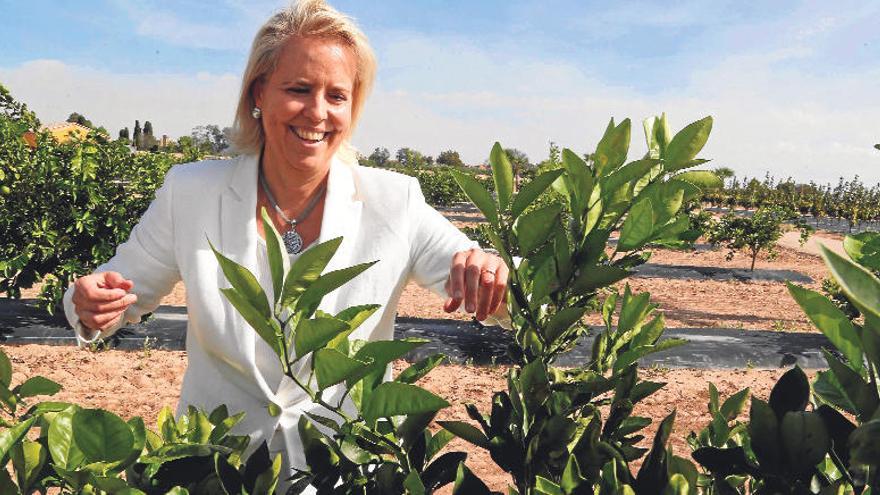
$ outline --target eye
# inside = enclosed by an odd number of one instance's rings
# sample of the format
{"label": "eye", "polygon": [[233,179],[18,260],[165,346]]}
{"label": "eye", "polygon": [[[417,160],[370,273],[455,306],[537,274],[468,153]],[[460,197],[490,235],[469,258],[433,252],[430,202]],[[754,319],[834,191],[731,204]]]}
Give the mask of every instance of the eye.
{"label": "eye", "polygon": [[331,92],[330,97],[333,101],[339,102],[343,102],[347,100],[347,95],[343,93],[332,93]]}
{"label": "eye", "polygon": [[295,87],[288,88],[287,91],[292,93],[299,94],[308,94],[310,90],[310,88],[309,87],[301,86],[293,86]]}

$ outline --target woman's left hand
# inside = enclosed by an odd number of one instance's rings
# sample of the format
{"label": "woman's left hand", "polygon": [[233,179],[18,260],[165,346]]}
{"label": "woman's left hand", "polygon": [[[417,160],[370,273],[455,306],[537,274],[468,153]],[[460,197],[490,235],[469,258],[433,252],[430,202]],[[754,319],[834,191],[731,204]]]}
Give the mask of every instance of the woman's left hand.
{"label": "woman's left hand", "polygon": [[506,301],[506,292],[509,270],[503,260],[497,256],[478,249],[457,252],[453,257],[450,272],[445,285],[446,291],[449,296],[444,305],[444,311],[449,312],[455,312],[464,301],[466,313],[476,313],[476,320],[481,321],[486,319],[488,315],[495,313],[501,303]]}

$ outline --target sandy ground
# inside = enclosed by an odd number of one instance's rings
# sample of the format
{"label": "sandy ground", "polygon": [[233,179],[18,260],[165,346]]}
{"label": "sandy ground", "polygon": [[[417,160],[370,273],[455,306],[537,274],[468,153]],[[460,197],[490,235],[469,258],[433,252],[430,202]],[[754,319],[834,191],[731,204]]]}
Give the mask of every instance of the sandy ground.
{"label": "sandy ground", "polygon": [[[22,346],[1,346],[13,362],[13,384],[20,383],[28,377],[39,374],[61,383],[64,388],[53,400],[74,401],[84,406],[105,408],[125,417],[142,416],[153,429],[159,410],[165,405],[176,405],[186,361],[185,353],[176,351],[107,351],[95,352],[67,347],[26,345]],[[646,444],[652,438],[656,423],[675,407],[678,411],[672,443],[677,454],[688,456],[690,451],[684,440],[689,431],[702,429],[710,419],[706,412],[708,400],[707,382],[715,383],[723,398],[749,386],[754,394],[766,399],[772,386],[785,370],[729,370],[647,369],[642,372],[643,379],[668,383],[666,387],[637,406],[634,414],[655,418],[655,424],[648,428]],[[483,411],[488,411],[493,391],[504,389],[504,369],[495,367],[441,366],[421,381],[421,385],[447,399],[453,406],[441,412],[438,419],[469,420],[463,406],[473,402]],[[469,452],[468,465],[494,489],[502,490],[510,479],[496,468],[487,454],[457,439],[449,447]],[[398,373],[407,363],[399,362],[394,365]]]}

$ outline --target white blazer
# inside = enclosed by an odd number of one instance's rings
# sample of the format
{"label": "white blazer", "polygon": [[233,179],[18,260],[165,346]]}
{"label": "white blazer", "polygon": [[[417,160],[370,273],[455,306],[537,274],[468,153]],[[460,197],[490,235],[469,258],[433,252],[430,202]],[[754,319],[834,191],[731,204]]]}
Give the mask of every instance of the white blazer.
{"label": "white blazer", "polygon": [[[96,271],[116,271],[132,281],[139,300],[127,310],[121,325],[90,338],[75,314],[70,286],[64,297],[65,313],[81,344],[109,336],[125,323],[135,323],[152,310],[180,279],[187,289],[188,326],[186,338],[187,364],[177,414],[192,405],[208,410],[225,403],[230,413],[247,412],[235,433],[251,435],[251,450],[278,430],[284,437],[289,463],[304,468],[296,425],[302,411],[311,407],[307,397],[277,367],[266,377],[255,363],[255,347],[265,344],[218,290],[229,286],[208,244],[208,239],[227,256],[254,272],[257,268],[258,234],[256,216],[258,157],[242,156],[231,160],[207,161],[171,167],[152,204],[110,261]],[[330,168],[319,242],[341,236],[345,238],[327,267],[327,271],[375,260],[380,261],[343,287],[325,297],[319,309],[334,314],[352,305],[376,303],[383,305],[351,337],[370,340],[392,339],[397,303],[409,279],[445,297],[444,285],[454,252],[479,247],[425,202],[417,180],[394,172],[351,165],[335,158]],[[282,406],[282,414],[274,419],[266,411],[270,401]]]}

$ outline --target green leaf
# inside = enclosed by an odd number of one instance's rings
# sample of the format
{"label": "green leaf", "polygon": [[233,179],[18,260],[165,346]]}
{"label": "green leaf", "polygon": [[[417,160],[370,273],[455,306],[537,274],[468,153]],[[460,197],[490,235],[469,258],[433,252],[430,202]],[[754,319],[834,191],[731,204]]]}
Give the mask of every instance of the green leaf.
{"label": "green leaf", "polygon": [[437,411],[450,405],[447,401],[428,391],[414,385],[395,382],[384,382],[376,387],[370,395],[363,407],[362,413],[368,424],[373,425],[380,418]]}
{"label": "green leaf", "polygon": [[786,412],[793,411],[803,411],[808,403],[810,394],[810,389],[808,380],[805,373],[797,365],[785,373],[772,388],[768,403],[780,421]]}
{"label": "green leaf", "polygon": [[220,289],[221,292],[245,320],[269,346],[277,356],[281,356],[282,351],[279,337],[280,329],[276,329],[273,323],[277,324],[272,316],[265,316],[257,309],[241,294],[233,288]]}
{"label": "green leaf", "polygon": [[543,329],[545,341],[548,345],[553,343],[561,335],[572,326],[577,323],[590,308],[585,306],[578,307],[576,306],[563,309],[559,311],[554,315]]}
{"label": "green leaf", "polygon": [[261,207],[261,216],[267,249],[267,255],[273,286],[274,303],[278,302],[282,294],[284,279],[284,262],[283,257],[286,253],[282,254],[282,247],[284,243],[269,216],[265,207]]}
{"label": "green leaf", "polygon": [[619,315],[617,333],[624,333],[643,324],[646,317],[654,307],[650,302],[650,293],[644,292],[632,296],[628,283],[625,287],[624,296]]}
{"label": "green leaf", "polygon": [[322,390],[341,382],[349,378],[370,365],[370,361],[363,361],[351,358],[334,349],[324,348],[315,352],[313,356],[313,364],[319,389]]}
{"label": "green leaf", "polygon": [[234,289],[241,297],[241,299],[245,301],[264,318],[270,318],[272,314],[266,295],[255,276],[244,267],[238,264],[217,251],[209,240],[209,245],[216,257],[226,278]]}
{"label": "green leaf", "polygon": [[566,177],[568,180],[567,192],[572,196],[572,214],[577,218],[581,218],[589,205],[588,202],[592,194],[594,183],[594,179],[590,169],[580,156],[567,148],[562,151],[562,158],[564,167],[567,173]]}
{"label": "green leaf", "polygon": [[0,383],[3,387],[7,387],[10,385],[13,371],[11,363],[6,353],[0,350]]}
{"label": "green leaf", "polygon": [[419,476],[416,471],[411,471],[404,480],[403,484],[405,491],[406,495],[425,495],[426,489]]}
{"label": "green leaf", "polygon": [[74,442],[84,455],[88,462],[112,462],[124,460],[129,454],[134,444],[134,437],[130,428],[124,421],[114,414],[100,409],[80,409],[74,413],[71,422]]}
{"label": "green leaf", "polygon": [[[270,464],[265,470],[257,475],[252,488],[251,493],[256,494],[270,494],[275,493],[275,491],[282,465],[282,458],[280,453],[275,455]],[[248,464],[250,466],[250,458]]]}
{"label": "green leaf", "polygon": [[30,492],[29,488],[36,483],[40,476],[47,458],[47,454],[46,450],[41,443],[28,440],[24,438],[18,449],[13,449],[11,458],[20,488],[26,493]]}
{"label": "green leaf", "polygon": [[446,356],[442,354],[434,354],[411,365],[397,376],[395,381],[403,383],[413,384],[429,373],[433,369],[447,359]]}
{"label": "green leaf", "polygon": [[631,123],[630,119],[623,120],[620,124],[615,127],[612,120],[603,136],[597,146],[596,151],[593,156],[597,177],[602,177],[614,171],[624,163],[629,150],[631,131]]}
{"label": "green leaf", "polygon": [[676,473],[671,475],[667,484],[662,493],[662,495],[688,495],[690,492],[689,484],[686,478],[681,474]]}
{"label": "green leaf", "polygon": [[534,210],[526,214],[519,218],[514,227],[514,231],[518,241],[520,253],[524,255],[532,252],[549,239],[551,233],[554,229],[560,212],[560,207],[556,204],[553,204]]}
{"label": "green leaf", "polygon": [[863,232],[858,234],[846,236],[843,243],[843,247],[852,260],[861,265],[875,272],[880,271],[880,233],[874,232]]}
{"label": "green leaf", "polygon": [[565,495],[559,485],[548,479],[540,476],[536,476],[535,483],[535,488],[538,494],[543,495]]}
{"label": "green leaf", "polygon": [[502,211],[508,209],[513,191],[513,170],[508,158],[500,143],[496,142],[493,147],[490,154],[489,161],[492,169],[494,182],[499,205]]}
{"label": "green leaf", "polygon": [[880,465],[880,444],[877,440],[880,436],[880,420],[876,419],[867,422],[861,425],[851,434],[848,442],[851,455],[851,464],[866,465],[876,469],[875,466]]}
{"label": "green leaf", "polygon": [[492,495],[487,486],[467,468],[463,461],[458,468],[455,481],[452,492],[453,495]]}
{"label": "green leaf", "polygon": [[119,466],[128,468],[127,467],[132,465],[141,455],[144,451],[147,440],[147,430],[144,422],[141,417],[132,417],[127,423],[132,432],[133,438],[134,439],[133,446],[128,456]]}
{"label": "green leaf", "polygon": [[350,307],[338,313],[334,318],[345,321],[349,323],[349,329],[339,334],[327,343],[327,347],[336,349],[344,354],[348,354],[349,336],[355,330],[382,306],[373,304],[371,305],[362,305]]}
{"label": "green leaf", "polygon": [[440,426],[456,435],[456,436],[484,449],[489,450],[490,447],[489,440],[483,432],[469,423],[461,421],[437,421]]}
{"label": "green leaf", "polygon": [[472,176],[464,173],[452,170],[451,173],[461,189],[470,200],[483,214],[492,226],[498,226],[498,209],[492,197],[486,189]]}
{"label": "green leaf", "polygon": [[687,344],[688,340],[682,339],[669,338],[652,345],[645,345],[627,350],[619,355],[614,365],[614,371],[617,372],[623,369],[647,355],[652,354]]}
{"label": "green leaf", "polygon": [[378,262],[376,261],[359,264],[349,267],[329,272],[321,276],[304,291],[297,302],[295,310],[303,312],[307,316],[311,316],[317,308],[324,296],[344,285]]}
{"label": "green leaf", "polygon": [[632,186],[635,182],[649,174],[662,161],[658,159],[641,159],[627,164],[610,174],[604,177],[601,182],[602,194],[603,197],[609,197],[619,189],[624,186]]}
{"label": "green leaf", "polygon": [[833,405],[833,406],[853,415],[858,414],[856,406],[851,401],[835,376],[829,369],[828,371],[821,371],[817,372],[813,385],[814,393],[823,401]]}
{"label": "green leaf", "polygon": [[636,203],[632,208],[624,221],[620,232],[620,236],[617,247],[617,251],[631,251],[643,246],[651,237],[654,229],[653,206],[652,202],[650,198],[644,198]]}
{"label": "green leaf", "polygon": [[572,290],[577,294],[586,294],[594,291],[600,288],[608,287],[625,278],[630,275],[629,271],[618,267],[607,265],[596,265],[580,269],[572,286]]}
{"label": "green leaf", "polygon": [[345,321],[329,317],[319,317],[312,319],[302,319],[297,326],[294,335],[294,346],[296,358],[298,359],[322,347],[340,334],[350,329],[349,324]]}
{"label": "green leaf", "polygon": [[829,352],[823,349],[823,353],[831,371],[832,371],[837,382],[851,402],[855,406],[858,418],[863,422],[869,420],[874,414],[878,406],[878,398],[876,389],[873,385],[866,382],[859,373],[837,359]]}
{"label": "green leaf", "polygon": [[781,457],[779,430],[779,421],[773,409],[765,402],[753,396],[751,404],[748,428],[752,448],[762,468],[769,471],[774,470],[779,464]]}
{"label": "green leaf", "polygon": [[863,355],[861,347],[861,342],[855,328],[849,318],[834,304],[820,293],[786,282],[789,292],[813,323],[847,359],[853,369],[860,372],[863,367]]}
{"label": "green leaf", "polygon": [[379,309],[382,305],[373,304],[353,306],[339,312],[334,318],[348,322],[352,330],[356,329],[366,320]]}
{"label": "green leaf", "polygon": [[365,343],[355,354],[355,358],[361,360],[371,360],[375,369],[384,371],[388,364],[397,359],[401,358],[411,351],[429,342],[425,339],[409,338],[404,339],[387,341],[374,341]]}
{"label": "green leaf", "polygon": [[707,141],[712,128],[713,120],[710,116],[690,124],[677,133],[670,142],[663,157],[665,162],[665,171],[672,172],[687,167],[702,149]]}
{"label": "green leaf", "polygon": [[723,182],[715,173],[708,171],[689,171],[687,172],[680,173],[672,177],[671,180],[684,181],[698,188],[704,193],[715,189],[719,189],[723,188]]}
{"label": "green leaf", "polygon": [[454,437],[454,434],[446,430],[441,430],[432,436],[432,437],[427,446],[425,458],[427,459],[431,459],[442,450],[444,446],[448,444]]}
{"label": "green leaf", "polygon": [[792,411],[785,414],[780,426],[781,443],[786,455],[789,466],[793,467],[796,473],[805,473],[815,468],[816,465],[824,459],[831,446],[831,439],[822,417],[813,412]]}
{"label": "green leaf", "polygon": [[720,408],[721,415],[728,421],[734,420],[744,409],[750,393],[750,388],[745,388],[726,399]]}
{"label": "green leaf", "polygon": [[73,440],[73,436],[72,419],[79,407],[73,406],[68,409],[55,415],[49,427],[48,434],[48,438],[49,452],[55,465],[59,466],[66,469],[73,469],[79,466],[84,461],[85,457],[81,450],[77,447]]}
{"label": "green leaf", "polygon": [[565,493],[574,493],[582,486],[586,484],[586,479],[582,476],[580,467],[575,456],[570,456],[562,474],[560,486]]}
{"label": "green leaf", "polygon": [[541,174],[537,176],[532,180],[524,185],[516,195],[513,202],[511,209],[512,218],[516,219],[559,177],[564,173],[563,169],[556,169]]}
{"label": "green leaf", "polygon": [[311,284],[317,280],[338,249],[344,238],[337,237],[314,246],[301,253],[291,267],[285,279],[282,291],[281,304],[286,307],[291,305]]}
{"label": "green leaf", "polygon": [[18,394],[23,398],[32,397],[42,395],[54,395],[63,388],[57,383],[41,376],[36,376],[26,380],[25,382],[18,387]]}
{"label": "green leaf", "polygon": [[10,428],[0,431],[0,461],[2,461],[5,467],[5,460],[11,449],[25,438],[26,435],[37,418],[33,417],[21,422]]}
{"label": "green leaf", "polygon": [[274,418],[280,416],[280,415],[282,411],[281,407],[277,404],[271,401],[270,401],[268,405],[267,406],[267,411],[269,415],[269,416]]}
{"label": "green leaf", "polygon": [[861,311],[866,314],[870,314],[880,319],[880,280],[864,267],[860,266],[832,251],[822,245],[822,256],[832,274],[849,300]]}
{"label": "green leaf", "polygon": [[160,411],[157,417],[158,432],[165,443],[177,443],[179,435],[172,410],[169,406],[165,406]]}

